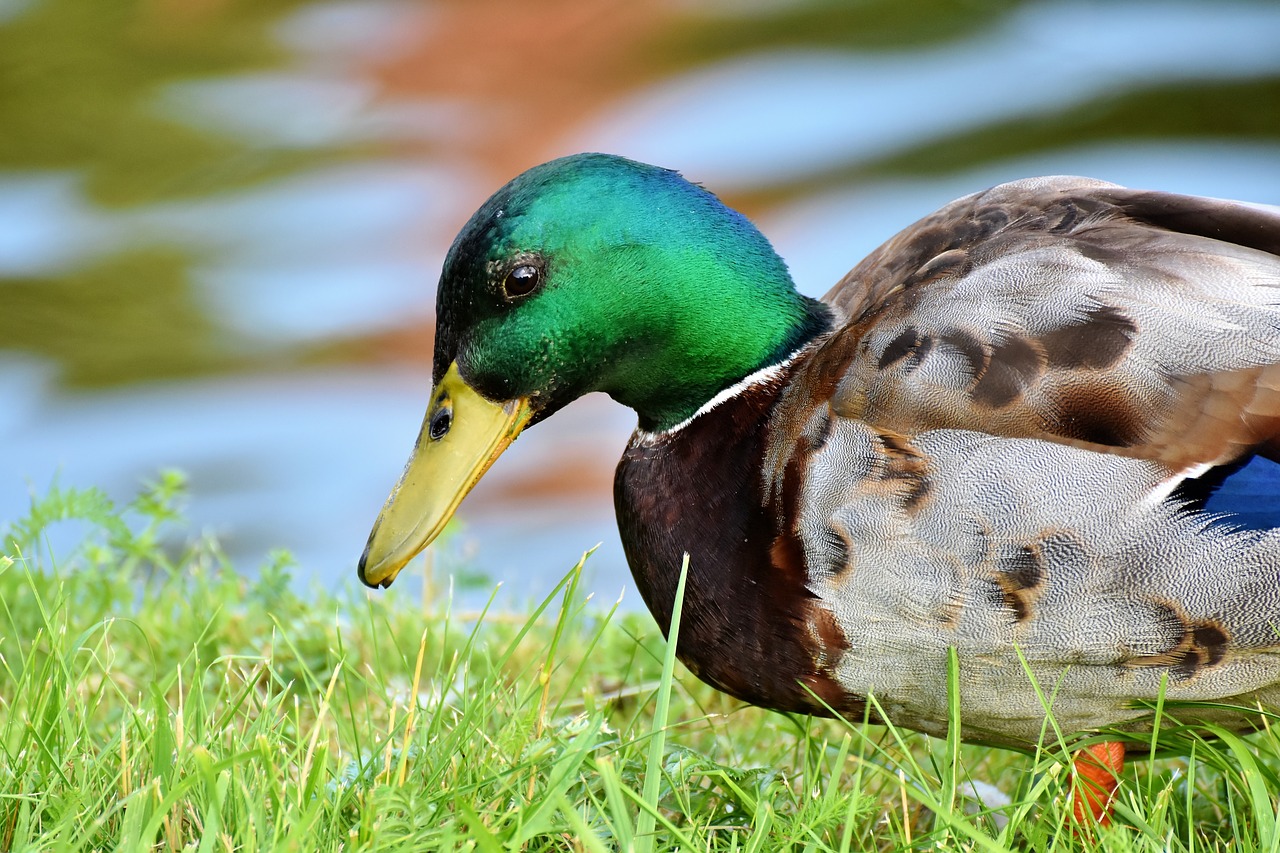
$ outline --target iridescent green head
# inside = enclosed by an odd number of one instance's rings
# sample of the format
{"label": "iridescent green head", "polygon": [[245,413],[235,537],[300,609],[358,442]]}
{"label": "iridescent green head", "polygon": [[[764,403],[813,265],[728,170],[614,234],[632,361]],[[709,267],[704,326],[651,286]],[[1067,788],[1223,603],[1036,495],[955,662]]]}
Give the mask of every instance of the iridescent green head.
{"label": "iridescent green head", "polygon": [[609,155],[585,154],[552,161],[529,170],[495,193],[471,218],[448,252],[439,286],[435,380],[456,360],[462,379],[491,400],[529,397],[539,418],[587,392],[603,391],[639,412],[641,428],[658,431],[684,419],[719,391],[757,368],[784,358],[826,321],[824,308],[797,295],[782,260],[749,220],[674,172]]}
{"label": "iridescent green head", "polygon": [[588,392],[602,391],[638,411],[640,428],[657,432],[677,425],[722,390],[760,368],[781,361],[830,325],[828,308],[796,293],[783,262],[749,220],[674,172],[609,155],[585,154],[552,161],[525,172],[494,194],[469,220],[447,254],[439,286],[433,394],[414,455],[380,516],[361,561],[361,577],[369,584],[389,584],[401,567],[436,536],[468,490],[522,429]]}

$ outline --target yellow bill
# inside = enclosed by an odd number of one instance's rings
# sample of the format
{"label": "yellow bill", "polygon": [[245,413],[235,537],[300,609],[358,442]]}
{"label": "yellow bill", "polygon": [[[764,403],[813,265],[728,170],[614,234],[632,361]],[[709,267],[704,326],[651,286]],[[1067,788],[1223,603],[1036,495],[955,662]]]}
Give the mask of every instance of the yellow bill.
{"label": "yellow bill", "polygon": [[472,487],[527,425],[532,413],[526,398],[496,404],[484,398],[463,381],[454,362],[434,390],[419,437],[404,472],[381,511],[359,564],[360,579],[369,586],[389,586],[403,567],[435,539]]}

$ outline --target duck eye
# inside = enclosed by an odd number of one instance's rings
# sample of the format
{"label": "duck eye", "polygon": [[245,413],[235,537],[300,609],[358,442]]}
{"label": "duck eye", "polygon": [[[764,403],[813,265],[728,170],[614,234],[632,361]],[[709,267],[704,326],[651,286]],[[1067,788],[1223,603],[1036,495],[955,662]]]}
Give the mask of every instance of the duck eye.
{"label": "duck eye", "polygon": [[505,295],[509,298],[524,296],[532,292],[539,285],[541,278],[541,270],[533,264],[521,264],[510,271],[504,280],[503,287]]}

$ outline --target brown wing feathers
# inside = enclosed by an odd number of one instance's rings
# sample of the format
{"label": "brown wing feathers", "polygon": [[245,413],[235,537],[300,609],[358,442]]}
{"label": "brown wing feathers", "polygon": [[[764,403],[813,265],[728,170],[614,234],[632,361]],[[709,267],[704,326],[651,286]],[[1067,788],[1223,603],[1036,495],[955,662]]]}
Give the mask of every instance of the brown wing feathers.
{"label": "brown wing feathers", "polygon": [[1076,177],[1016,181],[957,201],[893,238],[850,272],[825,298],[856,326],[833,339],[825,356],[849,367],[832,404],[838,413],[896,431],[914,433],[934,428],[969,428],[998,435],[1045,438],[1160,461],[1175,472],[1230,461],[1256,449],[1275,458],[1280,445],[1280,240],[1280,211],[1223,201],[1130,190]]}

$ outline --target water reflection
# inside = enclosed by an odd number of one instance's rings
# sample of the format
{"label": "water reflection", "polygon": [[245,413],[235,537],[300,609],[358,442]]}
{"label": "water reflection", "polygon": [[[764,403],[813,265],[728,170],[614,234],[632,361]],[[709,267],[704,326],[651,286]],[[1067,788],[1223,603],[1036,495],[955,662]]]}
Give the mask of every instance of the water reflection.
{"label": "water reflection", "polygon": [[[417,431],[427,393],[433,288],[444,247],[472,209],[512,171],[572,150],[606,149],[679,168],[746,208],[774,238],[804,291],[817,295],[882,239],[951,198],[1016,176],[1079,173],[1135,185],[1280,204],[1280,8],[1273,3],[996,3],[961,16],[949,3],[763,3],[746,12],[727,4],[590,2],[314,2],[81,4],[66,0],[0,1],[0,97],[10,130],[0,140],[0,520],[23,512],[28,487],[98,484],[121,500],[163,465],[190,471],[195,523],[221,534],[237,563],[250,568],[273,546],[294,550],[304,579],[343,583]],[[442,571],[469,569],[506,580],[518,598],[537,594],[596,542],[595,588],[611,599],[627,578],[611,515],[610,472],[635,417],[604,399],[590,398],[525,434],[462,508],[465,528],[441,553]]]}
{"label": "water reflection", "polygon": [[[734,59],[675,78],[614,106],[583,134],[583,148],[627,152],[649,162],[673,163],[720,188],[792,180],[845,163],[872,160],[904,148],[1014,118],[1028,123],[1119,90],[1161,82],[1260,77],[1280,73],[1280,4],[1219,3],[1209,15],[1202,3],[1152,3],[1143,1],[1106,4],[1067,2],[1027,4],[983,31],[955,42],[882,53],[801,50],[769,51]],[[1280,103],[1251,105],[1255,109],[1280,110]],[[1117,126],[1117,136],[1132,131]]]}

